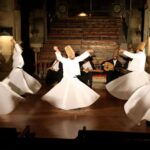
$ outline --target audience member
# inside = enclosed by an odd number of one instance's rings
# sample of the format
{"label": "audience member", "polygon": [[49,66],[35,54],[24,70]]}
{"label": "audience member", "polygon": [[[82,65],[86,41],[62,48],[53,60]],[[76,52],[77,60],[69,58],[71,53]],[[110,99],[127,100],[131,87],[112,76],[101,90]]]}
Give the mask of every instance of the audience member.
{"label": "audience member", "polygon": [[119,77],[121,74],[120,70],[123,66],[123,64],[119,61],[118,56],[118,52],[115,52],[113,55],[112,59],[107,60],[102,62],[101,65],[102,66],[101,69],[105,71],[103,72],[106,73],[106,83],[108,83],[113,80]]}

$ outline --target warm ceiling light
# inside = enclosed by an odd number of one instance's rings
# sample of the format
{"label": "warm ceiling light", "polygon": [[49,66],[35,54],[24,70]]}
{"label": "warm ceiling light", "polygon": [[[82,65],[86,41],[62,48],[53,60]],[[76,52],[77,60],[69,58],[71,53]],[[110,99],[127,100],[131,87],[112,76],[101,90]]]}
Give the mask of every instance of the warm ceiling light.
{"label": "warm ceiling light", "polygon": [[86,17],[88,15],[84,12],[82,12],[77,15],[81,17]]}

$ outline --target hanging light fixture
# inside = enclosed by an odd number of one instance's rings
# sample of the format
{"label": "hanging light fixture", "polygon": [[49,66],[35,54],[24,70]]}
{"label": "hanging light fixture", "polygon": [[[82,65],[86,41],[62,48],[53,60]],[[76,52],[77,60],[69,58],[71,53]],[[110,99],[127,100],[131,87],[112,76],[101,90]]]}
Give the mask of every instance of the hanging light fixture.
{"label": "hanging light fixture", "polygon": [[87,13],[83,12],[82,12],[77,15],[80,17],[86,17],[87,15]]}
{"label": "hanging light fixture", "polygon": [[92,14],[92,8],[93,10],[92,6],[92,2],[93,4],[92,0],[90,0],[89,7],[90,8],[89,13],[87,13],[83,11],[78,14],[79,17],[85,17],[90,16],[91,18]]}

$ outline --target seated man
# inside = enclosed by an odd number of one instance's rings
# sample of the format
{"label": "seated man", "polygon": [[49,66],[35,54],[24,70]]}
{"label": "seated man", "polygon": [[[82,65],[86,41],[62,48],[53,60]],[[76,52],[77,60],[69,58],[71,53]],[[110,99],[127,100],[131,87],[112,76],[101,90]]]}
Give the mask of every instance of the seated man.
{"label": "seated man", "polygon": [[61,62],[57,61],[59,60],[55,60],[51,63],[53,64],[48,68],[46,78],[46,83],[49,85],[51,85],[55,83],[55,82],[59,82],[62,78],[63,74],[62,66]]}
{"label": "seated man", "polygon": [[101,65],[102,66],[101,69],[104,70],[105,74],[106,72],[106,83],[107,83],[115,79],[121,75],[122,75],[121,70],[120,72],[121,68],[123,68],[125,64],[125,63],[122,59],[121,60],[116,52],[113,56],[113,58],[102,62]]}
{"label": "seated man", "polygon": [[89,57],[82,62],[81,61],[80,67],[81,65],[81,76],[78,76],[78,77],[81,81],[87,85],[92,88],[92,72],[91,72],[94,68],[94,66],[92,62],[92,57],[91,56]]}

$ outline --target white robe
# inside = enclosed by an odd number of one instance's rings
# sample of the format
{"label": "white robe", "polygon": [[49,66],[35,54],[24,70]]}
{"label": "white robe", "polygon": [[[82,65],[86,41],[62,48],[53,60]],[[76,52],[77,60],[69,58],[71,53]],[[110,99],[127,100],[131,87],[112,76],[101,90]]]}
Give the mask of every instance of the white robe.
{"label": "white robe", "polygon": [[144,71],[145,70],[146,56],[144,52],[142,51],[140,51],[136,53],[129,52],[127,51],[123,51],[123,55],[124,55],[132,59],[132,61],[129,61],[128,67],[127,70],[132,71]]}
{"label": "white robe", "polygon": [[117,79],[113,80],[107,84],[106,83],[106,88],[109,93],[115,97],[119,99],[126,100],[140,87],[146,84],[150,83],[150,76],[147,72],[143,71],[145,70],[146,56],[144,52],[133,53],[125,51],[126,56],[128,56],[133,59],[130,63],[128,67],[128,70],[133,71],[129,73],[119,77]]}
{"label": "white robe", "polygon": [[87,52],[86,52],[72,60],[68,58],[65,58],[61,56],[60,52],[56,52],[56,56],[59,61],[62,62],[63,66],[63,77],[61,81],[49,91],[44,95],[42,96],[42,100],[44,100],[56,107],[62,109],[66,110],[75,109],[79,108],[86,107],[94,103],[94,102],[101,96],[82,82],[75,76],[80,75],[80,69],[79,62],[83,60],[89,56],[90,54]]}
{"label": "white robe", "polygon": [[24,63],[23,59],[21,55],[22,51],[21,47],[17,44],[15,44],[15,46],[13,54],[13,68],[8,77],[7,77],[2,81],[0,83],[0,114],[8,114],[12,112],[16,107],[19,103],[19,102],[23,102],[25,99],[19,95],[21,95],[27,93],[34,93],[38,91],[41,86],[41,84],[35,79],[24,71],[23,72],[22,66],[23,68]]}
{"label": "white robe", "polygon": [[[10,81],[8,77],[7,77],[2,81],[0,83],[0,114],[8,114],[12,112],[16,107],[19,103],[20,102],[24,101],[24,98],[19,95],[19,94],[12,90],[12,89],[10,85]],[[20,63],[21,61],[17,59],[13,61],[14,65],[18,64],[19,67],[20,65]],[[14,58],[14,55],[13,56]]]}
{"label": "white robe", "polygon": [[140,87],[146,84],[150,83],[150,75],[146,72],[145,71],[141,72],[133,71],[135,72],[131,72],[125,75],[121,76],[114,80],[113,80],[107,84],[106,83],[106,88],[109,93],[113,96],[119,99],[126,100],[128,100],[131,95]]}
{"label": "white robe", "polygon": [[16,107],[19,103],[19,102],[23,102],[24,100],[24,98],[19,95],[10,88],[8,84],[6,84],[6,79],[5,82],[2,82],[4,81],[0,82],[0,115],[7,114],[11,113]]}
{"label": "white robe", "polygon": [[137,124],[139,124],[141,120],[146,120],[150,121],[150,83],[148,84],[147,84],[141,87],[135,91],[126,103],[125,102],[124,109],[126,114],[131,120]]}
{"label": "white robe", "polygon": [[13,68],[8,77],[8,78],[10,82],[8,83],[9,85],[12,89],[13,90],[19,94],[22,95],[26,93],[35,94],[41,87],[41,86],[40,82],[23,70],[22,68],[24,65],[24,61],[21,54],[22,54],[22,50],[20,46],[17,44],[15,44],[15,46],[13,54]]}

